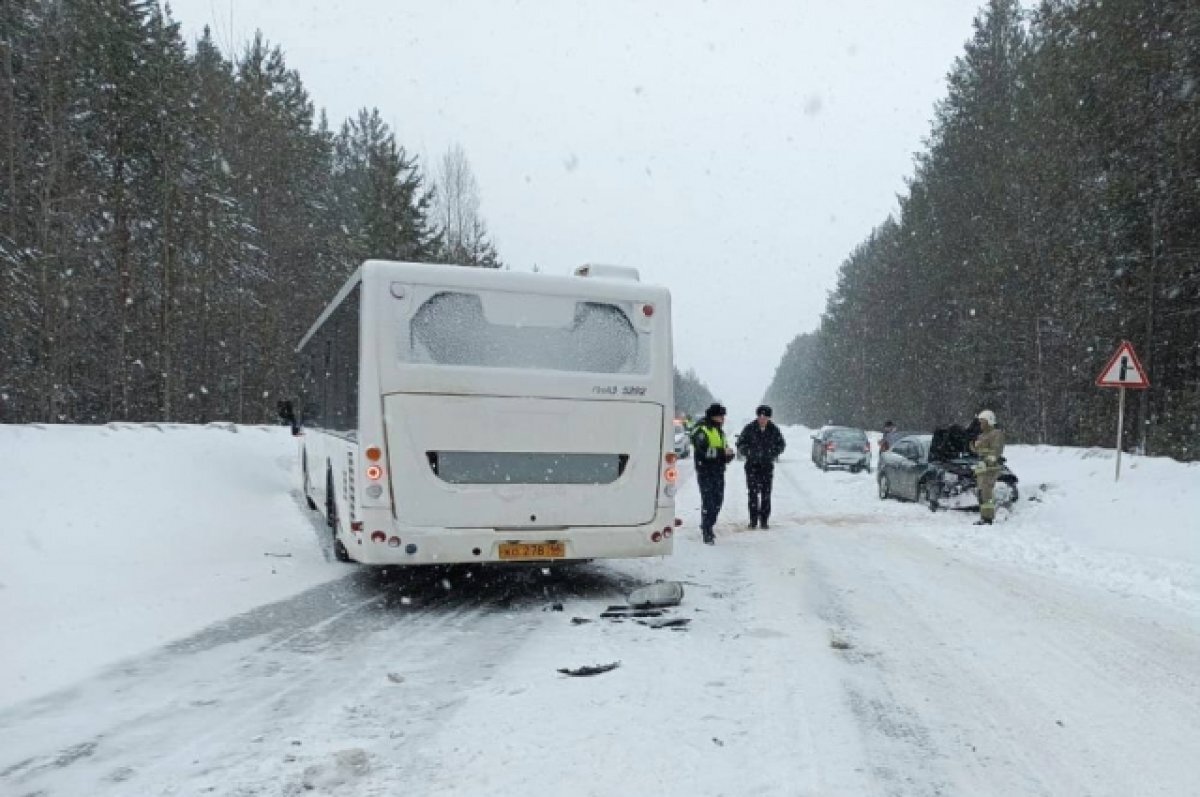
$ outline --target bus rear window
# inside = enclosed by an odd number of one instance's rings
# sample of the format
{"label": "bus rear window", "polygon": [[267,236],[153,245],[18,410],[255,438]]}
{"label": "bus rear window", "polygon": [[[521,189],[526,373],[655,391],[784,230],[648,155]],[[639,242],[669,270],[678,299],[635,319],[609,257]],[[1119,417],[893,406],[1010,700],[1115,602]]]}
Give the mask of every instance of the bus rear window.
{"label": "bus rear window", "polygon": [[580,301],[563,297],[490,294],[485,296],[459,292],[440,292],[427,299],[415,312],[410,322],[410,359],[411,363],[615,374],[649,374],[648,344],[633,326],[625,312],[617,305],[592,301]]}
{"label": "bus rear window", "polygon": [[514,484],[530,485],[545,484],[593,485],[612,484],[623,474],[629,455],[619,454],[520,452],[446,451],[429,451],[427,456],[431,470],[442,480],[454,484],[481,485]]}

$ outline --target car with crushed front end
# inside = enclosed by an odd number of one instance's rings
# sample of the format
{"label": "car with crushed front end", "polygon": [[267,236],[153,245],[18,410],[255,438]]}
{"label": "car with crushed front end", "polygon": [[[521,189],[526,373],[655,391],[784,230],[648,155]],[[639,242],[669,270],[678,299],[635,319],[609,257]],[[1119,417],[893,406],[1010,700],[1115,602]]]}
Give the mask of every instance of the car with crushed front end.
{"label": "car with crushed front end", "polygon": [[[877,481],[880,499],[895,498],[918,502],[935,511],[939,509],[973,509],[979,506],[975,469],[981,461],[969,448],[969,435],[960,427],[949,427],[930,434],[910,434],[896,439],[891,449],[881,453],[877,471]],[[1019,498],[1018,477],[1004,464],[994,489],[997,506],[1011,506]]]}

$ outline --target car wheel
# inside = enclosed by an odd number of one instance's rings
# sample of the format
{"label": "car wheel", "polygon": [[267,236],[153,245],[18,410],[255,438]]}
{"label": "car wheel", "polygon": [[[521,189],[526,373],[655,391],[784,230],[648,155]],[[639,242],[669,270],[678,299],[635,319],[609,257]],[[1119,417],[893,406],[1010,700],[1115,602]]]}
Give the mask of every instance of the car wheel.
{"label": "car wheel", "polygon": [[336,500],[334,494],[334,483],[331,468],[327,474],[326,510],[327,523],[333,534],[333,551],[335,559],[340,562],[350,562],[351,559],[346,548],[338,536],[338,520]]}
{"label": "car wheel", "polygon": [[891,495],[889,478],[884,474],[880,474],[878,480],[879,496],[881,500],[888,499]]}
{"label": "car wheel", "polygon": [[917,492],[917,502],[927,506],[932,512],[936,512],[939,507],[938,501],[931,495],[927,481],[923,481],[918,485]]}
{"label": "car wheel", "polygon": [[850,467],[850,471],[852,474],[856,474],[860,472],[861,466],[856,464]]}
{"label": "car wheel", "polygon": [[995,489],[996,504],[1000,506],[1011,506],[1017,502],[1019,496],[1018,487],[1014,484],[1003,482],[998,482]]}

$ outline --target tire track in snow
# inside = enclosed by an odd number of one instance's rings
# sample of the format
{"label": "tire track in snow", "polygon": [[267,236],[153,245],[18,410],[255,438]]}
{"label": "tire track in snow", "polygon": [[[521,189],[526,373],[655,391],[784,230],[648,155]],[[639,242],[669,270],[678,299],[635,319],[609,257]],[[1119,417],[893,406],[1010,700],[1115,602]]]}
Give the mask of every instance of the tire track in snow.
{"label": "tire track in snow", "polygon": [[[214,778],[254,769],[266,750],[287,735],[287,728],[302,726],[314,710],[333,711],[367,694],[398,691],[387,677],[393,669],[424,673],[433,685],[447,680],[438,662],[467,658],[478,649],[480,665],[470,677],[487,679],[495,662],[537,626],[541,614],[530,611],[545,602],[583,595],[616,595],[635,584],[629,576],[594,567],[583,567],[547,578],[537,571],[503,569],[476,573],[466,568],[412,571],[357,570],[341,580],[236,617],[154,653],[124,663],[72,689],[14,708],[0,716],[0,748],[12,762],[0,761],[0,782],[27,790],[47,784],[70,783],[75,793],[124,793],[149,786],[148,780],[165,789],[181,780]],[[436,719],[419,701],[406,704],[427,722]],[[88,750],[87,756],[65,756],[82,745]],[[274,751],[282,757],[300,758],[295,751]],[[28,739],[40,739],[41,749],[29,747]]]}

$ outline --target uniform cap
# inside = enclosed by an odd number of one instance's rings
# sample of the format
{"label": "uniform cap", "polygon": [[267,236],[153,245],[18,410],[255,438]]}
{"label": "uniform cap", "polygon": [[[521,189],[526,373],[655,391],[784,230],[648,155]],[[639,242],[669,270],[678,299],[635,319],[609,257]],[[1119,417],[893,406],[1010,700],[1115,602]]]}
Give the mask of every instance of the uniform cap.
{"label": "uniform cap", "polygon": [[996,417],[993,411],[984,409],[976,417],[982,421],[986,421],[989,425],[996,426]]}
{"label": "uniform cap", "polygon": [[712,403],[707,409],[705,413],[705,418],[711,418],[719,416],[725,416],[727,412],[725,407],[719,403]]}
{"label": "uniform cap", "polygon": [[756,410],[756,415],[764,415],[769,418],[772,416],[772,408],[769,406],[764,404],[759,406]]}

